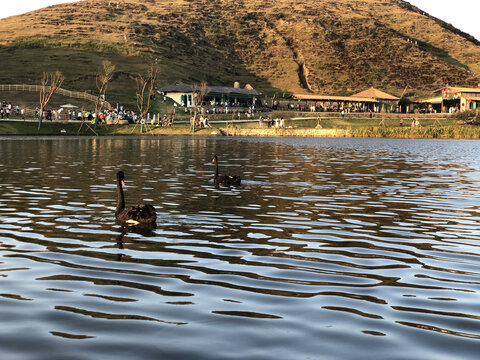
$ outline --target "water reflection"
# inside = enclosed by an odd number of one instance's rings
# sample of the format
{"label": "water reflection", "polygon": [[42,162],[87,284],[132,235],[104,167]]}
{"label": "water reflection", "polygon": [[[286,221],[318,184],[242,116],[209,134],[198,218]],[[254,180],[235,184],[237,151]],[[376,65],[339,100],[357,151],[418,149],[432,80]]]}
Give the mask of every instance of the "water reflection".
{"label": "water reflection", "polygon": [[[478,153],[480,143],[468,141],[415,141],[348,139],[176,139],[62,138],[58,139],[9,139],[0,141],[1,164],[0,203],[0,303],[6,315],[0,344],[7,357],[33,357],[24,345],[25,335],[7,329],[27,327],[31,329],[28,343],[40,350],[48,344],[50,358],[61,358],[66,350],[76,357],[126,358],[131,351],[142,358],[168,358],[227,359],[241,353],[241,359],[315,358],[324,353],[326,357],[355,358],[370,356],[373,345],[379,358],[431,358],[448,357],[477,358],[478,323],[479,259],[480,217],[478,193],[480,161],[471,154]],[[115,174],[121,167],[130,175],[126,198],[155,205],[158,217],[154,228],[125,227],[115,222]],[[215,186],[210,154],[221,154],[221,171],[241,175],[241,187]],[[202,346],[212,339],[219,339],[211,347]],[[185,339],[179,348],[178,338]]]}

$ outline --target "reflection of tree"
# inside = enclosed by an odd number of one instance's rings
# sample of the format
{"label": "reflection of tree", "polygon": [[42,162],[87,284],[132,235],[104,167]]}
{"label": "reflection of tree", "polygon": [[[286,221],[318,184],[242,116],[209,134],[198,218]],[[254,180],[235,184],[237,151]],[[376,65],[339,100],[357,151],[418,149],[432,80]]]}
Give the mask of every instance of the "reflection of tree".
{"label": "reflection of tree", "polygon": [[183,322],[179,322],[167,321],[155,318],[145,316],[141,315],[131,314],[121,314],[105,313],[93,311],[67,306],[55,306],[55,310],[68,312],[98,319],[119,320],[135,320],[152,321],[159,322],[172,325],[185,325],[189,323]]}

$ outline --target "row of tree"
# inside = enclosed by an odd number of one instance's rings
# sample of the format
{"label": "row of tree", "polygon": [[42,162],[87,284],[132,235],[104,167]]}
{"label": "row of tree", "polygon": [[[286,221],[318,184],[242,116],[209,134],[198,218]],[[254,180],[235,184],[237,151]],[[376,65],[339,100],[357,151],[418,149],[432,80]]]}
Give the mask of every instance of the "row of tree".
{"label": "row of tree", "polygon": [[[136,78],[136,101],[138,110],[138,114],[141,119],[145,119],[151,106],[152,95],[155,91],[159,73],[158,67],[153,63],[149,68],[146,75],[139,74]],[[39,124],[37,128],[41,128],[43,117],[43,112],[53,95],[61,86],[65,79],[59,70],[53,73],[44,72],[41,80],[40,99]],[[110,82],[113,78],[115,67],[116,66],[107,60],[102,62],[102,67],[96,75],[96,86],[98,91],[98,95],[95,104],[95,112],[96,116],[95,123],[96,128],[99,114],[104,110],[106,93]]]}

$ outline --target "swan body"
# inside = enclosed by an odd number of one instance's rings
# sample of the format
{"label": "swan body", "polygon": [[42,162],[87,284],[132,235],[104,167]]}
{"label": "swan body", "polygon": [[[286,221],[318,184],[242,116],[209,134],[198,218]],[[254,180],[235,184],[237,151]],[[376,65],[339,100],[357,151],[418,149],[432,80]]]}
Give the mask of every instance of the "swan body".
{"label": "swan body", "polygon": [[124,174],[121,170],[117,174],[117,205],[116,209],[115,214],[116,219],[122,222],[126,223],[130,225],[147,224],[155,224],[157,216],[154,207],[151,205],[139,205],[127,208],[125,208],[125,202],[123,190],[124,180]]}
{"label": "swan body", "polygon": [[214,155],[212,161],[215,165],[214,180],[216,184],[235,185],[240,185],[241,183],[241,179],[239,176],[235,175],[219,175],[218,172],[218,159],[217,155]]}

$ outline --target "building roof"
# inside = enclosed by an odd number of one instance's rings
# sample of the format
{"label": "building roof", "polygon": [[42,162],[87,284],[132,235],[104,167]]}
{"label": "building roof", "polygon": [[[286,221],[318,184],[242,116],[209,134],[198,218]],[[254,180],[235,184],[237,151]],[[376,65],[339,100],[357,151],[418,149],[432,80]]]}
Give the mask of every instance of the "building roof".
{"label": "building roof", "polygon": [[362,97],[373,98],[379,100],[394,100],[396,101],[401,99],[392,95],[381,91],[372,87],[370,89],[360,92],[354,95],[351,96],[356,97]]}
{"label": "building roof", "polygon": [[301,94],[292,94],[292,98],[299,100],[324,101],[332,101],[355,102],[364,102],[375,103],[379,102],[376,99],[365,97],[340,96],[328,95]]}
{"label": "building roof", "polygon": [[[440,97],[431,98],[419,101],[422,103],[440,104],[443,102],[443,98],[442,96],[438,96]],[[480,97],[476,96],[468,96],[464,98],[470,101],[480,101]],[[478,92],[480,92],[480,89],[478,89]]]}
{"label": "building roof", "polygon": [[[263,94],[260,91],[256,90],[248,84],[243,88],[230,87],[218,86],[207,86],[208,92],[210,94],[218,94],[235,95],[258,96]],[[174,82],[176,83],[161,88],[159,91],[165,93],[177,92],[186,93],[192,93],[199,90],[200,86],[186,84],[181,81]]]}
{"label": "building roof", "polygon": [[437,104],[441,104],[443,100],[443,99],[440,95],[440,97],[431,98],[429,99],[421,100],[420,103],[424,103]]}
{"label": "building roof", "polygon": [[478,88],[457,87],[453,86],[454,87],[449,86],[445,86],[447,87],[444,87],[435,91],[436,92],[441,92],[441,91],[446,89],[450,89],[455,93],[480,93],[480,87]]}
{"label": "building roof", "polygon": [[173,92],[192,92],[193,90],[193,86],[191,85],[186,84],[181,81],[178,81],[173,84],[163,87],[158,91],[162,92],[166,92],[164,93]]}

